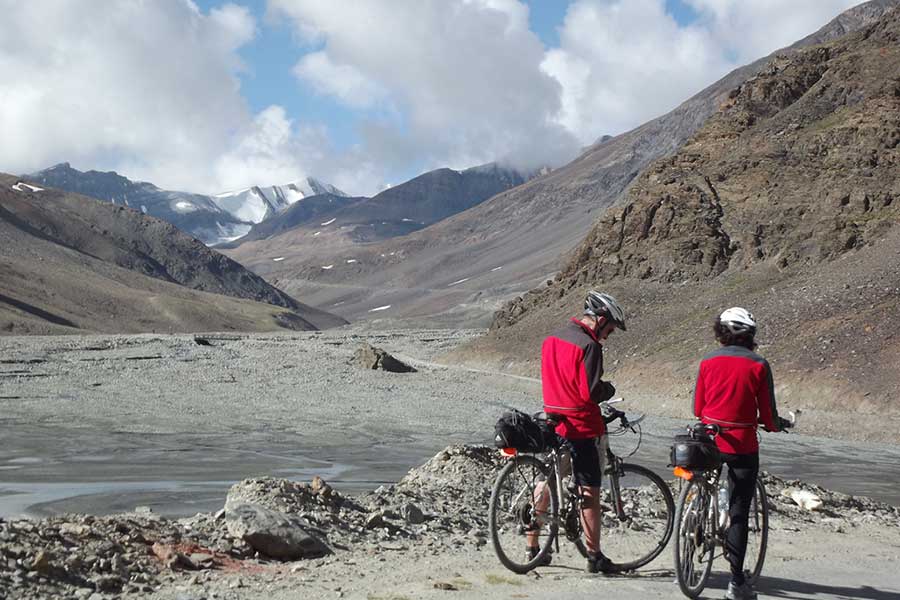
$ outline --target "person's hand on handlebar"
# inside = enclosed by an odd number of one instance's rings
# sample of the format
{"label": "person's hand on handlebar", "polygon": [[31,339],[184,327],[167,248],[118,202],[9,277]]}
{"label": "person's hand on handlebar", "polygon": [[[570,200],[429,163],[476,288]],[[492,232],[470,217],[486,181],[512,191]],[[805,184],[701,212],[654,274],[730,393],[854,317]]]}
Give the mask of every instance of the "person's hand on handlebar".
{"label": "person's hand on handlebar", "polygon": [[608,408],[608,413],[603,416],[604,421],[607,425],[616,420],[625,418],[625,412],[618,410],[614,408]]}
{"label": "person's hand on handlebar", "polygon": [[784,418],[779,416],[777,419],[777,424],[778,428],[773,430],[768,428],[769,427],[764,427],[766,431],[771,432],[783,432],[793,427],[794,423],[789,419]]}

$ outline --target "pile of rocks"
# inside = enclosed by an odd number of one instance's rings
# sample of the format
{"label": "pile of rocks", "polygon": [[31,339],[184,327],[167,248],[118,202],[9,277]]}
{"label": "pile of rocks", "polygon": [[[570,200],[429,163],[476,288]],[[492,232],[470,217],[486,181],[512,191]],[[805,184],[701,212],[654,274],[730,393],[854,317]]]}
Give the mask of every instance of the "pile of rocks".
{"label": "pile of rocks", "polygon": [[[309,484],[277,479],[249,479],[233,486],[226,501],[226,520],[233,535],[241,531],[231,526],[233,507],[251,505],[295,519],[295,526],[307,535],[321,541],[327,552],[352,550],[373,553],[385,550],[418,550],[437,553],[443,548],[470,544],[483,545],[487,539],[487,507],[493,482],[502,462],[496,450],[482,446],[450,446],[419,467],[413,469],[396,484],[382,487],[353,499],[340,494],[318,477]],[[273,556],[266,546],[244,535],[243,539],[263,555]]]}
{"label": "pile of rocks", "polygon": [[420,547],[437,554],[442,546],[483,545],[487,542],[487,509],[494,480],[503,462],[496,449],[484,446],[456,445],[447,447],[421,466],[414,468],[396,484],[379,488],[372,493],[361,497],[371,508],[376,508],[392,523],[399,517],[407,523],[406,529],[411,536],[421,541]]}

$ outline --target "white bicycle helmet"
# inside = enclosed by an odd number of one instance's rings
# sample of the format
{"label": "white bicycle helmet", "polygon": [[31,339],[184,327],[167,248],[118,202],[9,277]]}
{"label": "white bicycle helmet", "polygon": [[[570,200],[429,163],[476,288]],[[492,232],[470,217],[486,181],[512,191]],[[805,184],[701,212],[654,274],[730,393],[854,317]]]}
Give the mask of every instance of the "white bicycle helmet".
{"label": "white bicycle helmet", "polygon": [[757,324],[752,314],[746,309],[739,307],[732,307],[722,312],[719,317],[719,321],[723,327],[735,335],[745,335],[754,336],[757,328]]}
{"label": "white bicycle helmet", "polygon": [[584,303],[584,314],[593,317],[604,317],[618,328],[626,332],[625,318],[623,310],[616,300],[610,295],[591,290],[588,294]]}

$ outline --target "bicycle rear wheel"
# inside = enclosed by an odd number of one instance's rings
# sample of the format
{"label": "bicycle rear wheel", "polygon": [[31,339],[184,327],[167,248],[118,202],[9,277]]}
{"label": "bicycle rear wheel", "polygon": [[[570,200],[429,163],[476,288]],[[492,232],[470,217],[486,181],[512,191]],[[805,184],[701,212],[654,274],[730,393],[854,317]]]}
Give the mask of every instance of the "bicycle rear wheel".
{"label": "bicycle rear wheel", "polygon": [[698,598],[705,587],[711,571],[715,547],[715,529],[717,524],[712,521],[711,498],[705,487],[695,481],[689,481],[684,485],[679,498],[675,515],[675,542],[674,559],[676,575],[680,588],[685,595],[691,598]]}
{"label": "bicycle rear wheel", "polygon": [[751,582],[755,582],[759,577],[762,570],[766,554],[769,525],[768,504],[764,485],[761,479],[757,479],[755,489],[754,497],[751,504],[748,520],[748,538],[745,557],[745,569]]}
{"label": "bicycle rear wheel", "polygon": [[[617,514],[615,506],[610,510],[603,510],[600,545],[603,552],[614,564],[616,571],[631,571],[646,565],[662,552],[672,535],[675,509],[673,497],[667,485],[658,475],[640,465],[622,464],[617,475],[608,477],[609,486],[618,486],[623,511],[622,515]],[[601,503],[613,505],[613,496],[609,490],[604,489]]]}
{"label": "bicycle rear wheel", "polygon": [[[489,512],[489,530],[495,553],[502,564],[515,573],[526,573],[542,563],[549,552],[558,532],[558,500],[554,490],[552,469],[533,456],[520,455],[511,459],[501,471],[495,483],[491,496]],[[526,557],[527,533],[537,534],[539,552],[534,558]]]}

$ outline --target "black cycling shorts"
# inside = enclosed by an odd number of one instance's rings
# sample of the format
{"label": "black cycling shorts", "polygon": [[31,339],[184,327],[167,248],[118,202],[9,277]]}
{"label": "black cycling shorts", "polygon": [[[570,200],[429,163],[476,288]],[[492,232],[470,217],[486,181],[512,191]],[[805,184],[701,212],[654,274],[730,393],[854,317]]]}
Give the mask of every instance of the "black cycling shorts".
{"label": "black cycling shorts", "polygon": [[574,464],[574,480],[577,485],[589,487],[601,487],[608,445],[608,439],[605,435],[601,437],[577,440],[568,440],[571,450],[571,465],[568,459],[568,453],[563,453],[561,469],[563,478],[570,474]]}

